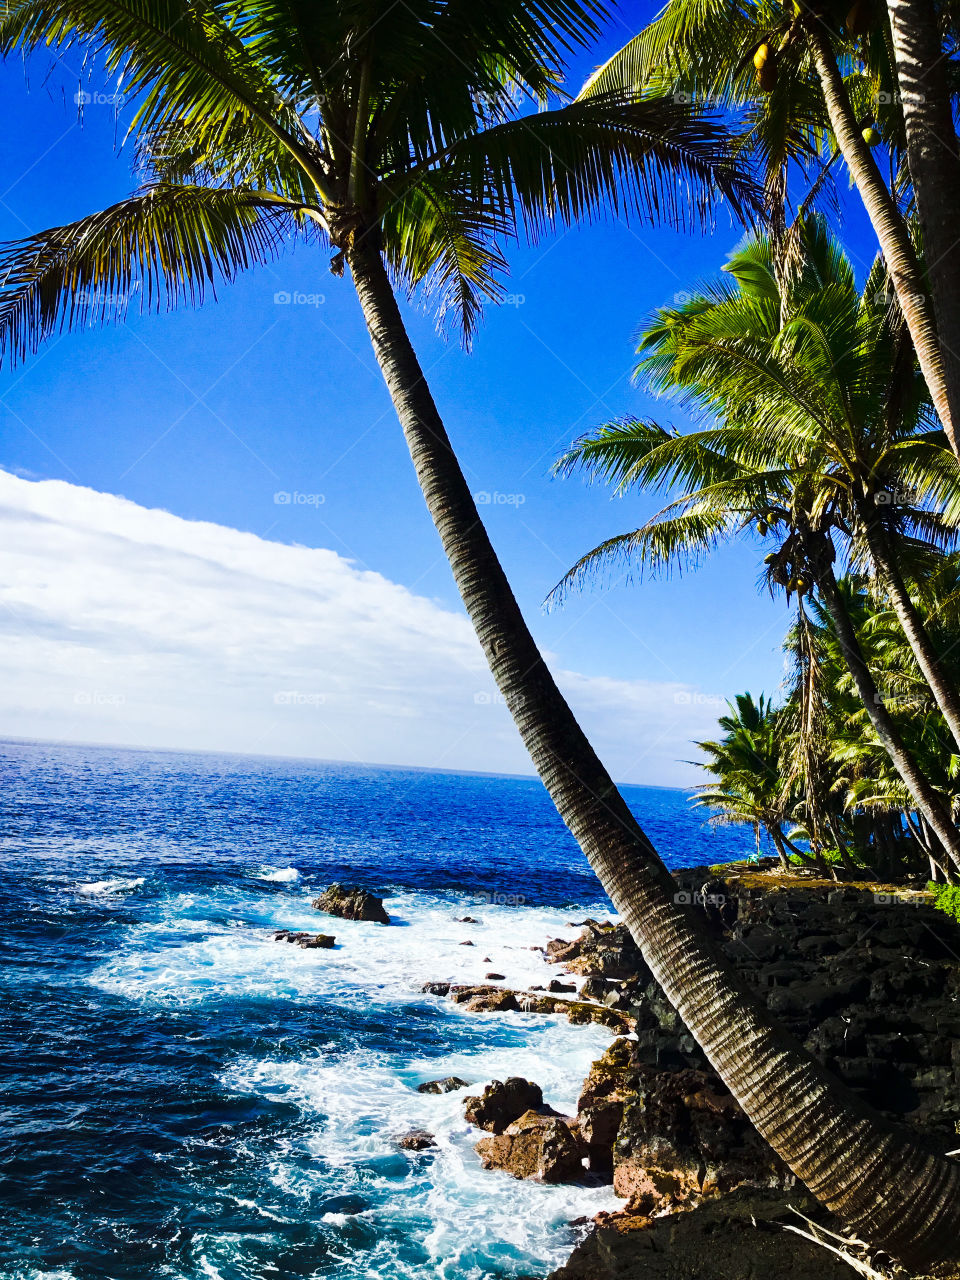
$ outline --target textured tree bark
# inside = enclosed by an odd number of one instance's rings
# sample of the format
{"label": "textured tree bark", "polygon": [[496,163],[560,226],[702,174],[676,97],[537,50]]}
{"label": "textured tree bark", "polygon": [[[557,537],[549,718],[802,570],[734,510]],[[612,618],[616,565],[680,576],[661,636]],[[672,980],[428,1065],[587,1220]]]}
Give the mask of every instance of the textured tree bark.
{"label": "textured tree bark", "polygon": [[946,672],[906,586],[885,532],[879,531],[865,517],[864,526],[869,547],[879,580],[893,607],[912,651],[956,744],[960,747],[960,696]]}
{"label": "textured tree bark", "polygon": [[941,799],[911,754],[889,712],[870,672],[831,567],[825,564],[818,564],[816,570],[816,584],[833,624],[846,662],[866,711],[880,742],[923,815],[956,866],[960,867],[960,835]]}
{"label": "textured tree bark", "polygon": [[831,127],[877,236],[891,280],[935,408],[954,452],[960,456],[960,450],[951,412],[934,312],[920,264],[905,223],[883,180],[856,119],[829,40],[817,18],[811,17],[803,23],[807,41],[818,74]]}
{"label": "textured tree bark", "polygon": [[771,1020],[766,1010],[740,986],[730,968],[675,897],[675,885],[580,728],[535,645],[484,528],[406,331],[379,251],[361,238],[346,250],[372,343],[407,441],[416,473],[466,608],[498,686],[552,800],[623,917],[665,993],[760,1132],[818,1198],[859,1231],[917,1269],[933,1260],[960,1257],[960,1168],[907,1131],[890,1126],[820,1066],[804,1048]]}
{"label": "textured tree bark", "polygon": [[887,0],[907,142],[907,158],[920,223],[952,421],[960,423],[960,244],[957,234],[957,214],[960,209],[960,161],[946,73],[948,65],[932,0]]}

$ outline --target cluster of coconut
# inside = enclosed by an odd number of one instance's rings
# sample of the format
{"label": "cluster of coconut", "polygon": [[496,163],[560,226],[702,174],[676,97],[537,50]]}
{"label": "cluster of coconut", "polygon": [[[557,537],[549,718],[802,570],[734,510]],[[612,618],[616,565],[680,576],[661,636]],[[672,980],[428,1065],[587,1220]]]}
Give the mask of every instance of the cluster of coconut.
{"label": "cluster of coconut", "polygon": [[[766,93],[772,92],[777,83],[779,58],[792,34],[791,28],[778,53],[769,41],[774,37],[766,37],[753,51],[753,63],[759,88]],[[855,0],[845,15],[843,25],[847,34],[854,39],[868,35],[879,22],[879,8],[876,0]],[[823,0],[794,0],[794,18],[799,19],[807,11],[817,17],[823,8]],[[864,139],[871,147],[880,142],[880,136],[870,120],[862,131]]]}

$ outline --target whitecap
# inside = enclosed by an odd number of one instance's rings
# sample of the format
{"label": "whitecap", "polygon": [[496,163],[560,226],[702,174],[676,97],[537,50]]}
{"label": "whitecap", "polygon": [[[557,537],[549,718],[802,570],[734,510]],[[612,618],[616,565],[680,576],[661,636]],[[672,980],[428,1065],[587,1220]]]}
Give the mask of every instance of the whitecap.
{"label": "whitecap", "polygon": [[85,883],[77,886],[77,892],[86,896],[130,892],[142,886],[145,882],[144,877],[129,879],[116,879]]}
{"label": "whitecap", "polygon": [[300,877],[300,871],[294,867],[278,868],[264,867],[257,873],[256,878],[269,882],[290,883],[297,881]]}

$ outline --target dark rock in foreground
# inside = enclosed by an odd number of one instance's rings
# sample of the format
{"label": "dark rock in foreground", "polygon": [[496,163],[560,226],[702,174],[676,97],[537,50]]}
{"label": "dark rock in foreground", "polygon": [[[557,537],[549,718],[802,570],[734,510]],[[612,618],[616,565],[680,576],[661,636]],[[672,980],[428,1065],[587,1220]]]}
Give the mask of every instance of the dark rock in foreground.
{"label": "dark rock in foreground", "polygon": [[503,1082],[495,1080],[485,1088],[481,1096],[468,1097],[464,1103],[466,1121],[495,1134],[503,1133],[507,1126],[527,1112],[545,1110],[540,1085],[519,1077],[512,1077]]}
{"label": "dark rock in foreground", "polygon": [[[742,1190],[718,1200],[708,1201],[693,1211],[652,1219],[642,1213],[598,1220],[598,1226],[577,1247],[565,1265],[550,1275],[549,1280],[774,1280],[784,1276],[794,1280],[850,1280],[851,1268],[832,1253],[784,1229],[786,1224],[804,1225],[788,1208],[782,1192]],[[805,1212],[816,1212],[802,1193],[795,1192],[788,1198]]]}
{"label": "dark rock in foreground", "polygon": [[[880,886],[778,884],[776,877],[731,874],[726,884],[706,868],[682,872],[678,897],[706,915],[706,922],[742,980],[822,1063],[888,1116],[951,1140],[960,1127],[960,928],[922,894]],[[658,987],[625,926],[588,922],[578,939],[557,939],[546,948],[551,959],[585,978],[580,1001],[596,1001],[628,1018],[637,1031],[634,1059],[665,1070],[701,1070],[712,1078],[714,1091],[723,1091],[716,1075]]]}
{"label": "dark rock in foreground", "polygon": [[461,1089],[469,1086],[469,1082],[455,1076],[448,1077],[424,1082],[417,1086],[417,1092],[428,1094],[443,1094]]}
{"label": "dark rock in foreground", "polygon": [[312,934],[305,932],[300,932],[283,930],[275,933],[274,940],[294,943],[305,949],[332,949],[335,944],[335,936],[324,934]]}
{"label": "dark rock in foreground", "polygon": [[542,1114],[535,1110],[528,1110],[504,1129],[480,1140],[475,1146],[484,1168],[504,1171],[519,1179],[531,1178],[546,1183],[566,1183],[578,1181],[583,1175],[583,1148],[575,1122],[565,1117]]}
{"label": "dark rock in foreground", "polygon": [[327,888],[312,904],[315,909],[348,920],[375,922],[386,925],[390,924],[390,919],[384,908],[382,899],[359,887],[335,884]]}
{"label": "dark rock in foreground", "polygon": [[634,1204],[642,1200],[657,1209],[689,1207],[703,1198],[726,1193],[742,1185],[763,1188],[782,1188],[793,1184],[793,1176],[758,1135],[736,1101],[717,1077],[695,1069],[663,1070],[645,1063],[638,1055],[636,1041],[616,1040],[591,1069],[578,1103],[578,1122],[592,1171],[612,1173],[614,1191]]}
{"label": "dark rock in foreground", "polygon": [[398,1136],[395,1140],[398,1147],[407,1150],[420,1151],[436,1147],[437,1144],[433,1134],[421,1129],[413,1129],[404,1134]]}

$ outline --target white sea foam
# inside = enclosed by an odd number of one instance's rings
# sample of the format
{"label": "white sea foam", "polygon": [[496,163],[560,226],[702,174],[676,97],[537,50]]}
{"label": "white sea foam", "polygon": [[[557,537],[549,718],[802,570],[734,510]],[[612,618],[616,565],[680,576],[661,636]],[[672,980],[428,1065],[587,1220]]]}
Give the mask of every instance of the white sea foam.
{"label": "white sea foam", "polygon": [[112,879],[86,883],[77,886],[77,892],[84,895],[95,895],[114,894],[130,892],[142,886],[145,881],[144,877],[124,879]]}
{"label": "white sea foam", "polygon": [[[325,916],[311,909],[309,897],[271,897],[250,904],[257,927],[243,925],[201,927],[197,917],[204,915],[202,894],[170,900],[167,912],[156,921],[137,926],[124,947],[93,974],[94,984],[131,998],[182,1005],[233,994],[299,998],[322,995],[360,1009],[410,999],[426,981],[484,982],[487,972],[504,974],[504,985],[522,988],[547,982],[557,971],[547,968],[537,947],[558,935],[575,936],[574,922],[583,914],[555,909],[486,905],[406,892],[384,901],[394,923],[389,927]],[[333,950],[309,950],[273,941],[277,929],[334,933],[337,941]],[[216,895],[209,895],[210,916],[221,915]],[[480,923],[463,925],[456,917],[474,915]],[[501,1014],[467,1015],[501,1019]],[[190,919],[179,913],[190,906]]]}
{"label": "white sea foam", "polygon": [[[610,1041],[610,1031],[597,1025],[572,1026],[561,1016],[467,1013],[450,1001],[420,993],[425,981],[483,982],[488,972],[500,973],[512,988],[544,984],[557,973],[534,948],[559,935],[572,937],[583,913],[405,892],[385,899],[391,927],[319,916],[306,895],[259,895],[251,888],[233,925],[223,924],[223,895],[192,894],[187,916],[184,896],[169,898],[159,917],[130,929],[121,948],[91,976],[95,985],[132,1000],[181,1007],[252,996],[335,1007],[354,1018],[403,1019],[410,1008],[430,1005],[445,1024],[440,1042],[456,1045],[462,1023],[466,1048],[429,1056],[344,1049],[331,1041],[332,1054],[296,1060],[270,1054],[238,1059],[223,1072],[222,1083],[231,1092],[294,1103],[308,1122],[308,1137],[291,1137],[262,1172],[255,1211],[283,1222],[306,1212],[322,1224],[339,1280],[474,1280],[544,1271],[560,1263],[572,1247],[567,1221],[617,1205],[610,1188],[546,1186],[483,1170],[473,1148],[479,1134],[463,1121],[463,1093],[421,1095],[415,1086],[427,1079],[458,1074],[477,1090],[491,1079],[519,1075],[538,1081],[548,1104],[571,1113],[588,1067]],[[201,1249],[208,1275],[236,1271],[236,1238],[207,1235]],[[333,950],[306,950],[274,939],[275,929],[334,932],[338,943]],[[421,1153],[400,1151],[394,1138],[413,1127],[435,1134],[437,1147]],[[352,1213],[332,1197],[357,1192],[370,1207]],[[489,1027],[489,1044],[476,1048],[482,1028]]]}
{"label": "white sea foam", "polygon": [[0,1272],[0,1280],[77,1280],[73,1272],[65,1270],[43,1271],[32,1269],[27,1271],[20,1270],[13,1272]]}
{"label": "white sea foam", "polygon": [[264,867],[257,873],[256,878],[267,882],[291,883],[296,881],[301,877],[298,869],[293,867],[279,868]]}

